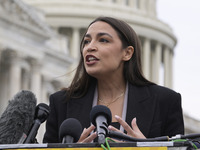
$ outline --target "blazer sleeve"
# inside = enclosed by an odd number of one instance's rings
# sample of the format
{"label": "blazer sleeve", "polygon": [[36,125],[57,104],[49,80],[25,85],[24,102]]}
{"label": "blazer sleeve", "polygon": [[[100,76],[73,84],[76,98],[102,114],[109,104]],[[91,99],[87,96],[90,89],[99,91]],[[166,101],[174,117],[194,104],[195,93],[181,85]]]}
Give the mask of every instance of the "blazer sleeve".
{"label": "blazer sleeve", "polygon": [[169,104],[169,107],[166,121],[164,135],[167,135],[171,137],[172,136],[179,134],[184,134],[184,125],[182,109],[181,100],[181,95],[178,93],[174,94],[173,93],[173,98],[172,96]]}
{"label": "blazer sleeve", "polygon": [[56,115],[57,117],[57,113],[54,102],[55,100],[54,101],[54,97],[52,94],[50,97],[50,101],[49,105],[50,109],[50,113],[48,118],[46,122],[46,131],[44,135],[43,142],[44,143],[57,143],[59,142],[58,131],[59,130],[58,127],[57,123],[58,121]]}

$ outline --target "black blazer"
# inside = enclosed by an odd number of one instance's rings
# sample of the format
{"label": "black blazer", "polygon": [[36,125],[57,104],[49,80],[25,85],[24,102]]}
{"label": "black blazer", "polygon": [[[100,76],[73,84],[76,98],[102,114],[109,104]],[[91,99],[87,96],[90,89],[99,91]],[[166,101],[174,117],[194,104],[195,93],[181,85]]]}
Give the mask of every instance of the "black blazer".
{"label": "black blazer", "polygon": [[[171,137],[177,134],[184,134],[184,126],[182,110],[181,103],[181,95],[170,89],[156,85],[145,86],[141,87],[135,86],[129,83],[128,96],[128,101],[126,118],[126,122],[131,126],[131,122],[134,117],[138,118],[137,119],[137,124],[142,133],[148,138],[163,136],[167,136]],[[46,130],[43,141],[45,143],[57,143],[61,142],[59,139],[59,128],[61,124],[65,119],[70,118],[75,118],[79,120],[83,128],[90,126],[90,112],[92,108],[95,86],[96,85],[92,85],[85,96],[81,98],[74,99],[70,99],[67,103],[65,102],[66,98],[66,91],[59,91],[55,93],[50,96],[50,111],[51,111],[46,123]]]}

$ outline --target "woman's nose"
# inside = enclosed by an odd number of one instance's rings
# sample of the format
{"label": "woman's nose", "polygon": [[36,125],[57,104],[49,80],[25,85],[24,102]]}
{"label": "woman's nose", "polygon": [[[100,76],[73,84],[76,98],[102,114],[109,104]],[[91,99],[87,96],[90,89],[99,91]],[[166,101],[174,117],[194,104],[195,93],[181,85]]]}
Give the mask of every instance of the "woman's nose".
{"label": "woman's nose", "polygon": [[95,42],[90,42],[87,48],[88,53],[89,52],[98,50],[97,49]]}

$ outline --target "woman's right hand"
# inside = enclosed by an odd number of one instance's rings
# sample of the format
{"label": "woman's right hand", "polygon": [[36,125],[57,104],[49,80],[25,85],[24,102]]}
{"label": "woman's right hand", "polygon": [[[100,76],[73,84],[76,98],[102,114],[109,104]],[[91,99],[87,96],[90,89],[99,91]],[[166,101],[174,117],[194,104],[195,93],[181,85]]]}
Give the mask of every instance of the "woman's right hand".
{"label": "woman's right hand", "polygon": [[93,131],[95,130],[93,129],[97,128],[93,125],[89,126],[91,127],[85,128],[84,129],[78,141],[78,143],[90,143],[97,137],[97,133],[95,132],[90,135],[89,134]]}
{"label": "woman's right hand", "polygon": [[[133,118],[131,123],[131,127],[120,117],[116,115],[115,117],[116,119],[124,129],[125,130],[127,131],[127,135],[131,136],[132,137],[137,138],[146,139],[146,138],[140,130],[138,126],[137,127],[136,118]],[[125,134],[112,126],[109,126],[108,128],[113,131],[117,131],[122,133]]]}

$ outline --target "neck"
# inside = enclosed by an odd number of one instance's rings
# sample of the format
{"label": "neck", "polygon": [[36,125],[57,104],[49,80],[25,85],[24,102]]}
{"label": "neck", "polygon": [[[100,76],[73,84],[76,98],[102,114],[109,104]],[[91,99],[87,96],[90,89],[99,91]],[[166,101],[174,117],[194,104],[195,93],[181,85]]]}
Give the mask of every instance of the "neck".
{"label": "neck", "polygon": [[111,101],[119,96],[120,96],[125,93],[126,85],[125,81],[123,80],[120,81],[120,80],[113,82],[107,81],[109,82],[102,81],[98,81],[98,98],[106,102],[111,102]]}

